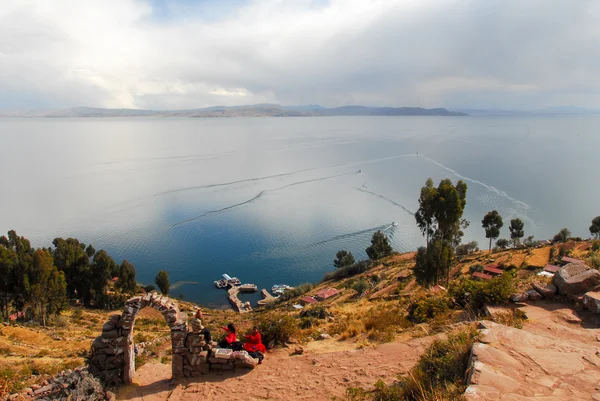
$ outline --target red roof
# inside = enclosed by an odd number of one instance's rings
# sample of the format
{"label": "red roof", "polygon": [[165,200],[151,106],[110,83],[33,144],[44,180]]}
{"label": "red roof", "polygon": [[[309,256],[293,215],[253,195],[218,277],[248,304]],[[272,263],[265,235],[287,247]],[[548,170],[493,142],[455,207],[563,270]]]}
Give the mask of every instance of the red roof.
{"label": "red roof", "polygon": [[9,316],[9,320],[14,321],[15,321],[19,318],[24,318],[25,316],[24,312],[17,312],[19,313],[15,313]]}
{"label": "red roof", "polygon": [[560,267],[550,264],[549,264],[544,267],[544,271],[546,271],[552,273],[556,273],[560,268]]}
{"label": "red roof", "polygon": [[480,278],[484,280],[490,280],[494,277],[488,274],[478,272],[474,272],[473,274],[473,278]]}
{"label": "red roof", "polygon": [[502,269],[502,266],[498,264],[488,264],[484,266],[485,268]]}
{"label": "red roof", "polygon": [[312,297],[308,296],[307,296],[300,298],[300,301],[310,304],[317,303],[318,301]]}
{"label": "red roof", "polygon": [[503,274],[503,272],[502,270],[498,268],[492,267],[489,265],[485,267],[484,267],[483,271],[497,275],[499,275]]}
{"label": "red roof", "polygon": [[576,263],[583,264],[584,262],[585,261],[581,261],[583,260],[567,257],[566,256],[561,258],[562,261],[568,263]]}
{"label": "red roof", "polygon": [[319,291],[316,293],[316,297],[324,300],[329,298],[333,296],[338,294],[338,290],[333,288],[328,288]]}

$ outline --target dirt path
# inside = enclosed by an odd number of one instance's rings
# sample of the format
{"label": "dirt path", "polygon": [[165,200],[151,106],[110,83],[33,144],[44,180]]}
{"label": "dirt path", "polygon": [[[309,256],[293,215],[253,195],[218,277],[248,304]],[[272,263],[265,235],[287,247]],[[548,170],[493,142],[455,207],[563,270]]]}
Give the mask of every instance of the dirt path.
{"label": "dirt path", "polygon": [[408,341],[384,344],[374,348],[355,350],[348,349],[326,352],[328,348],[337,349],[351,345],[333,340],[321,341],[309,345],[303,355],[289,357],[290,349],[279,349],[269,353],[263,364],[252,370],[238,370],[234,372],[213,372],[198,378],[187,380],[176,386],[170,384],[170,365],[154,363],[142,366],[136,373],[134,385],[123,388],[118,395],[118,399],[136,401],[223,400],[331,400],[332,396],[343,396],[347,387],[352,386],[371,387],[377,380],[381,379],[388,383],[392,381],[400,374],[406,373],[416,362],[433,337],[427,337]]}

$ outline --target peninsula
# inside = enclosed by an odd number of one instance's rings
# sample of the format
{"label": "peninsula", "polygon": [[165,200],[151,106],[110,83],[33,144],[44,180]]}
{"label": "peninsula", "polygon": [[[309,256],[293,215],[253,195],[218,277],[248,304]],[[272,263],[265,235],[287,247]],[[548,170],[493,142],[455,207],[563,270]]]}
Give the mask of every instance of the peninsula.
{"label": "peninsula", "polygon": [[157,110],[135,109],[116,109],[81,107],[62,109],[16,110],[0,110],[0,117],[62,118],[85,117],[170,117],[207,118],[230,117],[305,117],[328,116],[467,116],[468,114],[460,112],[450,111],[444,108],[433,108],[429,109],[418,107],[370,107],[355,105],[332,108],[326,108],[318,105],[298,106],[283,106],[276,104],[257,104],[255,105],[231,106],[220,106],[183,110]]}

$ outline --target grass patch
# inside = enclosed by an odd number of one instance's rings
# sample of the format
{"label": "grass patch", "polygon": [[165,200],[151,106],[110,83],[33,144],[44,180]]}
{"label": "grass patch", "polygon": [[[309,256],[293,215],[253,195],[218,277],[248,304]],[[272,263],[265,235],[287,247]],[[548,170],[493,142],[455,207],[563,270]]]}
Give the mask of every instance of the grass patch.
{"label": "grass patch", "polygon": [[382,380],[377,382],[372,390],[360,388],[349,388],[346,392],[346,400],[355,401],[455,401],[463,400],[463,394],[466,388],[464,379],[471,347],[478,337],[479,333],[473,326],[463,326],[449,333],[447,339],[434,341],[427,349],[417,364],[406,377],[400,377],[399,381],[388,387]]}

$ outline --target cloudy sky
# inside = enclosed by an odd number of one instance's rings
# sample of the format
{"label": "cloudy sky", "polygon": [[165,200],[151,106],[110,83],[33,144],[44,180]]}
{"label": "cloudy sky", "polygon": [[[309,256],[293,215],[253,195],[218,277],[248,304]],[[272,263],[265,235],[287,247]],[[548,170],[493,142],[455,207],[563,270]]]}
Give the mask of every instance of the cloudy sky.
{"label": "cloudy sky", "polygon": [[522,109],[574,105],[600,109],[600,0],[201,0],[0,0],[0,108],[51,108],[80,106],[173,109],[260,103],[342,105],[350,104],[463,108],[499,108]]}

